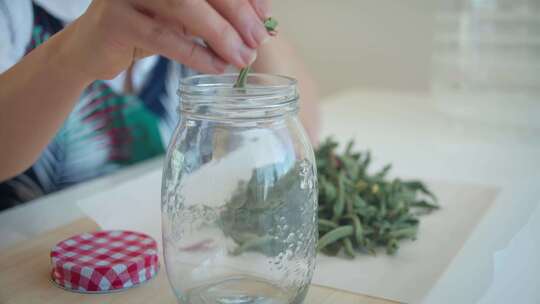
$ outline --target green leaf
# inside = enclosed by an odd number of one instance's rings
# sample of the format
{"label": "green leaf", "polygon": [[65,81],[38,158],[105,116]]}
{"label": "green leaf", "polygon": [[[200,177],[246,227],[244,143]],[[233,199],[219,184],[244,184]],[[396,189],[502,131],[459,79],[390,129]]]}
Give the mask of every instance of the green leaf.
{"label": "green leaf", "polygon": [[334,215],[333,220],[337,220],[343,213],[345,206],[345,197],[344,180],[344,176],[342,172],[338,177],[338,195],[337,200],[334,206]]}
{"label": "green leaf", "polygon": [[233,253],[234,255],[238,255],[246,251],[259,248],[267,244],[272,241],[272,237],[268,235],[267,235],[259,237],[253,238],[243,243],[234,250]]}
{"label": "green leaf", "polygon": [[352,153],[352,149],[354,145],[354,140],[350,140],[347,145],[346,147],[345,154],[346,155],[351,155]]}
{"label": "green leaf", "polygon": [[264,25],[267,31],[271,32],[275,31],[278,25],[278,21],[275,19],[271,17],[269,17],[264,21]]}
{"label": "green leaf", "polygon": [[324,219],[319,219],[318,223],[320,231],[321,230],[326,230],[326,231],[334,229],[339,227],[338,224],[335,223],[331,221]]}
{"label": "green leaf", "polygon": [[348,238],[344,238],[343,241],[345,252],[345,254],[352,258],[354,258],[356,255],[354,248],[353,250],[353,245],[350,239]]}
{"label": "green leaf", "polygon": [[335,229],[325,234],[320,238],[317,246],[318,250],[322,250],[323,249],[327,246],[335,242],[336,242],[345,237],[347,237],[353,234],[353,227],[349,225],[345,226],[343,226]]}
{"label": "green leaf", "polygon": [[411,181],[407,182],[404,182],[404,185],[416,191],[416,190],[420,191],[425,194],[432,198],[435,201],[433,202],[437,202],[437,198],[422,182],[418,181]]}
{"label": "green leaf", "polygon": [[404,228],[397,230],[391,231],[389,234],[392,238],[399,239],[405,238],[414,239],[416,238],[417,231],[417,227],[415,226],[412,227]]}
{"label": "green leaf", "polygon": [[356,214],[349,214],[345,217],[351,220],[354,228],[354,235],[357,243],[361,243],[364,237],[363,234],[363,230],[361,222],[359,218]]}
{"label": "green leaf", "polygon": [[395,239],[390,239],[387,244],[386,247],[387,254],[392,255],[394,255],[397,251],[399,249],[399,245],[397,240]]}
{"label": "green leaf", "polygon": [[438,209],[439,207],[437,204],[431,203],[425,200],[420,200],[410,203],[411,208],[412,207],[427,209],[427,210],[425,211],[430,212],[435,209]]}
{"label": "green leaf", "polygon": [[385,166],[384,166],[382,170],[376,174],[376,178],[378,179],[382,179],[383,178],[387,175],[390,170],[392,166],[393,165],[389,164]]}

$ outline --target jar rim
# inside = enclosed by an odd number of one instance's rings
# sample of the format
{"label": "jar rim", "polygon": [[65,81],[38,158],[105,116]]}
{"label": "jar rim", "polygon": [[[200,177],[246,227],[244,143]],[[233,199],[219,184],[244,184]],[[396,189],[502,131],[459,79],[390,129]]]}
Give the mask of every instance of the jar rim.
{"label": "jar rim", "polygon": [[206,119],[219,119],[224,117],[232,119],[270,118],[298,111],[298,101],[297,80],[291,77],[281,75],[254,73],[249,74],[246,79],[246,86],[242,88],[235,88],[234,84],[238,76],[235,72],[218,75],[211,75],[205,74],[186,77],[181,80],[178,92],[180,99],[179,109],[182,113],[190,115],[197,115]]}
{"label": "jar rim", "polygon": [[[202,85],[200,80],[218,79],[227,80],[219,85],[231,85],[226,88],[231,89],[231,92],[235,92],[242,91],[244,88],[236,88],[232,87],[238,76],[238,73],[227,73],[223,74],[216,75],[210,74],[202,74],[189,76],[181,79],[180,82],[180,89],[189,89],[195,87],[200,87],[203,85],[209,83],[202,82]],[[248,85],[253,82],[254,79],[261,79],[272,80],[276,82],[275,84],[265,84],[264,87],[269,88],[286,88],[297,85],[297,79],[288,76],[277,74],[255,73],[249,73],[246,79],[246,84]],[[281,81],[283,83],[278,84],[277,81]]]}

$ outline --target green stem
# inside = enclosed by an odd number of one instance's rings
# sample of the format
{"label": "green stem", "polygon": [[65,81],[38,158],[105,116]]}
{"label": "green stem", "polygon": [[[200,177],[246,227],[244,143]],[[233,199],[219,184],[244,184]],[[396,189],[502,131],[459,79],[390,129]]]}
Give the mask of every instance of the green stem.
{"label": "green stem", "polygon": [[240,70],[238,77],[235,84],[234,83],[234,88],[245,88],[247,77],[248,74],[251,68],[251,67],[249,64],[247,67]]}

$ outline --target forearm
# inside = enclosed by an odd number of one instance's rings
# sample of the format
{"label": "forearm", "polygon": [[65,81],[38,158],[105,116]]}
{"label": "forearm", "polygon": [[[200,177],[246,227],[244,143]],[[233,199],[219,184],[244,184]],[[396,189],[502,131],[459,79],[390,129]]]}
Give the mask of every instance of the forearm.
{"label": "forearm", "polygon": [[302,61],[293,49],[283,37],[282,33],[280,33],[268,43],[261,46],[258,50],[258,57],[252,68],[257,72],[279,74],[291,76],[297,79],[301,96],[300,101],[300,111],[299,116],[313,144],[318,142],[320,120],[318,102],[319,98],[315,82],[308,72]]}
{"label": "forearm", "polygon": [[[77,70],[76,59],[70,57],[63,40],[65,33],[61,32],[27,55],[17,64],[0,76],[0,181],[11,177],[23,171],[31,165],[37,158],[56,133],[71,110],[82,91],[92,81]],[[72,30],[67,27],[66,31]]]}

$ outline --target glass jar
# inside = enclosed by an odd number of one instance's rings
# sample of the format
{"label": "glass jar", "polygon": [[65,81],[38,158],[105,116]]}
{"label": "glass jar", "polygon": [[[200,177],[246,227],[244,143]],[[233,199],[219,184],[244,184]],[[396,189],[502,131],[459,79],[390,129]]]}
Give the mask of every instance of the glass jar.
{"label": "glass jar", "polygon": [[432,91],[439,109],[453,117],[463,120],[473,120],[491,125],[498,124],[513,127],[517,130],[524,127],[540,128],[540,73],[540,1],[536,0],[439,0],[435,21],[432,67]]}
{"label": "glass jar", "polygon": [[205,303],[239,304],[302,303],[312,277],[315,261],[317,234],[317,185],[314,153],[298,118],[298,95],[295,80],[287,77],[258,74],[248,75],[246,88],[232,88],[237,76],[231,74],[217,76],[203,75],[186,78],[181,83],[179,90],[181,118],[169,147],[164,168],[162,188],[162,222],[165,264],[170,283],[180,303]]}

